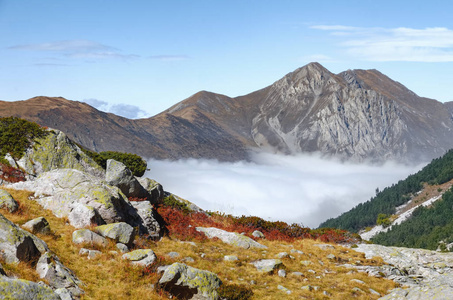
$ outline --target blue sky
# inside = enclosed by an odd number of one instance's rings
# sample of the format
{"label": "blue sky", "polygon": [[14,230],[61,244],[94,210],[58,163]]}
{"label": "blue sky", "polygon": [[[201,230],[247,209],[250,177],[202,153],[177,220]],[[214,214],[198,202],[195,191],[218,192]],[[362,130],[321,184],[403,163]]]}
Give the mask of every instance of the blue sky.
{"label": "blue sky", "polygon": [[443,102],[453,100],[451,89],[453,82],[453,1],[264,1],[195,1],[124,1],[0,0],[0,99],[10,101],[27,99],[38,95],[61,96],[72,100],[85,101],[100,109],[134,118],[154,115],[202,89],[235,97],[265,87],[290,72],[312,61],[317,61],[336,74],[348,69],[377,69],[406,86],[421,96],[433,98]]}

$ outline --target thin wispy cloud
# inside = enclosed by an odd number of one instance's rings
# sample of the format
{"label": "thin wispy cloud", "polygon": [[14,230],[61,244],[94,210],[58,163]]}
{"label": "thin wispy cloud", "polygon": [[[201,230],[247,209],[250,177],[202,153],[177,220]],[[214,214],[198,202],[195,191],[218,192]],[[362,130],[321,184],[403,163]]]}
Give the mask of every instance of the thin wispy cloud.
{"label": "thin wispy cloud", "polygon": [[339,45],[350,55],[363,60],[376,61],[401,61],[424,62],[453,62],[453,30],[443,27],[439,27],[420,29],[407,28],[403,27],[397,28],[369,28],[353,27],[337,25],[332,26],[322,25],[318,25],[309,27],[318,30],[327,31],[331,34],[343,39]]}
{"label": "thin wispy cloud", "polygon": [[154,55],[149,57],[150,59],[162,61],[180,61],[189,59],[190,58],[186,55]]}
{"label": "thin wispy cloud", "polygon": [[101,111],[112,113],[116,115],[131,119],[135,119],[149,117],[150,115],[139,107],[134,105],[121,103],[119,104],[111,104],[105,101],[92,98],[89,99],[85,99],[82,101]]}
{"label": "thin wispy cloud", "polygon": [[104,59],[116,59],[127,60],[141,57],[139,55],[122,53],[119,49],[93,41],[87,40],[66,40],[64,41],[59,41],[47,43],[16,45],[7,48],[11,50],[20,50],[52,53],[66,58],[99,60]]}
{"label": "thin wispy cloud", "polygon": [[389,163],[382,166],[365,165],[342,163],[338,161],[323,159],[316,155],[308,155],[288,156],[268,154],[259,154],[254,157],[254,162],[221,163],[211,160],[199,160],[161,161],[151,160],[148,164],[151,170],[145,175],[159,181],[165,189],[193,202],[206,210],[219,211],[236,215],[253,215],[269,220],[278,220],[290,223],[301,223],[306,226],[315,227],[328,218],[337,216],[361,202],[369,200],[374,194],[377,187],[381,189],[417,171],[421,166],[411,167]]}

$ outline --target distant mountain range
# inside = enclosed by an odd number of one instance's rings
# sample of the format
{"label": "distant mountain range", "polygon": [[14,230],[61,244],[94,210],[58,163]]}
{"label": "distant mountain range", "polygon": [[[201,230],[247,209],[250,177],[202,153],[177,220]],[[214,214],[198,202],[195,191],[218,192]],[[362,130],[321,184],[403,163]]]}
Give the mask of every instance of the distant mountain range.
{"label": "distant mountain range", "polygon": [[71,138],[82,145],[96,151],[116,150],[159,159],[204,158],[232,161],[249,159],[249,150],[266,151],[288,154],[319,152],[326,156],[332,156],[347,160],[360,161],[366,160],[380,162],[390,159],[407,162],[421,162],[442,155],[453,146],[453,103],[442,103],[435,100],[421,97],[376,70],[349,70],[335,75],[317,63],[311,63],[298,69],[267,87],[244,96],[233,98],[223,95],[202,91],[182,101],[152,118],[132,120],[99,111],[87,104],[62,98],[37,97],[24,101],[0,102],[0,116],[16,116],[37,122],[42,125],[62,130]]}

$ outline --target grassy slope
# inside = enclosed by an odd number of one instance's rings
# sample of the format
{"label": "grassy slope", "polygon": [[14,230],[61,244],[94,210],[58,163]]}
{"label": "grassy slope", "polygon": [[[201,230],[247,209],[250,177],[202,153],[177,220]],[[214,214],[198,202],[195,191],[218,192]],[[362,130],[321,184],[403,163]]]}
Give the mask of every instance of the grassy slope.
{"label": "grassy slope", "polygon": [[[137,238],[136,248],[152,248],[158,257],[160,264],[169,264],[190,256],[194,261],[187,264],[197,268],[208,270],[218,274],[223,282],[250,286],[254,294],[253,299],[277,299],[283,297],[287,299],[305,297],[320,299],[324,298],[323,291],[327,291],[336,299],[344,298],[371,299],[379,298],[368,292],[367,288],[350,281],[352,279],[358,279],[366,282],[366,286],[384,294],[395,286],[394,282],[369,276],[337,266],[339,262],[332,262],[325,257],[332,253],[343,262],[350,262],[361,264],[382,264],[380,259],[366,260],[363,255],[352,250],[336,245],[334,250],[324,251],[313,245],[318,242],[311,239],[298,240],[292,243],[280,241],[260,241],[270,248],[266,250],[245,250],[224,244],[218,240],[196,241],[196,247],[168,237],[158,242],[152,242]],[[75,229],[62,219],[57,218],[49,211],[43,210],[36,202],[28,199],[29,193],[21,191],[8,190],[20,204],[21,209],[18,213],[10,214],[3,210],[0,212],[17,224],[22,224],[29,220],[39,216],[44,216],[50,224],[53,235],[39,235],[60,258],[63,263],[75,272],[86,285],[84,299],[161,299],[165,297],[154,290],[153,286],[160,276],[139,267],[133,267],[127,262],[121,259],[121,254],[110,253],[115,247],[112,242],[106,249],[99,249],[104,253],[91,261],[78,255],[81,246],[72,244],[72,233]],[[291,248],[303,251],[303,255],[294,254],[294,259],[288,258],[282,259],[288,273],[288,278],[259,273],[249,263],[258,259],[275,258],[279,252],[290,252]],[[40,281],[32,268],[23,264],[16,266],[3,264],[7,272],[29,280]],[[224,255],[235,255],[239,257],[238,262],[223,262]],[[320,286],[319,291],[305,291],[300,288],[305,285]],[[288,296],[276,287],[280,284],[294,292]],[[180,253],[180,259],[171,259],[167,254],[172,251]],[[354,293],[351,289],[357,286],[367,292],[363,293]],[[308,267],[299,263],[303,260],[309,260],[313,263]],[[305,276],[299,277],[289,274],[295,271],[302,272]],[[250,280],[256,280],[256,285],[249,285]],[[309,273],[308,269],[314,270],[316,274]],[[205,257],[201,258],[203,252]]]}

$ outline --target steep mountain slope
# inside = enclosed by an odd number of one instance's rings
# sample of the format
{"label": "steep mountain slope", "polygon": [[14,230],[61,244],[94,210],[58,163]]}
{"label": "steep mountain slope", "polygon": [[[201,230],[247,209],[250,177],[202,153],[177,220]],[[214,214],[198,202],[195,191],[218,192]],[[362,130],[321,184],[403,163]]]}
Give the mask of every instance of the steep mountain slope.
{"label": "steep mountain slope", "polygon": [[[434,250],[444,243],[448,244],[453,242],[451,231],[453,227],[453,213],[451,209],[453,201],[453,192],[451,188],[453,184],[453,150],[449,150],[443,157],[434,160],[418,172],[376,194],[373,198],[366,202],[358,205],[349,211],[336,218],[330,219],[321,224],[320,227],[333,227],[345,229],[360,233],[362,237],[385,245],[428,248]],[[453,245],[449,246],[453,249]]]}
{"label": "steep mountain slope", "polygon": [[319,152],[327,156],[334,156],[343,159],[358,161],[368,160],[381,162],[390,159],[408,162],[426,161],[441,155],[453,146],[453,124],[451,116],[451,105],[418,96],[403,86],[375,70],[349,70],[335,75],[317,63],[311,63],[288,74],[268,87],[241,97],[234,98],[204,91],[198,93],[184,100],[165,111],[149,119],[132,120],[101,112],[83,103],[66,100],[62,98],[37,97],[26,101],[10,102],[0,102],[0,116],[18,116],[64,131],[77,142],[95,151],[116,150],[135,153],[147,157],[175,159],[193,157],[234,161],[248,158],[249,149],[291,154],[306,152]]}

